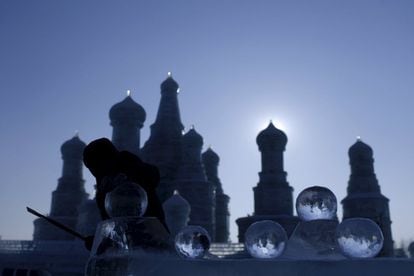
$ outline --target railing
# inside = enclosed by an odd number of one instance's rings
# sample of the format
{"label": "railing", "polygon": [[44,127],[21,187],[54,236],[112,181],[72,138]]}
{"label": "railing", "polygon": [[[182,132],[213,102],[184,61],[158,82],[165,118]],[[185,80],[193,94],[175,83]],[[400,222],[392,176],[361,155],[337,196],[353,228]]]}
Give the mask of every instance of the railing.
{"label": "railing", "polygon": [[0,253],[15,254],[22,254],[31,252],[35,251],[39,253],[45,253],[66,254],[70,253],[83,254],[88,254],[82,242],[78,241],[40,241],[18,240],[0,240]]}
{"label": "railing", "polygon": [[229,255],[233,255],[242,252],[244,249],[244,245],[240,243],[212,243],[210,249],[210,253],[216,256],[220,257],[224,257]]}
{"label": "railing", "polygon": [[[71,254],[90,254],[84,247],[83,243],[79,241],[41,241],[19,240],[0,240],[0,253],[7,254],[23,254],[32,252],[36,251],[36,253]],[[222,257],[235,254],[244,250],[244,245],[239,243],[211,243],[210,253],[217,256]]]}

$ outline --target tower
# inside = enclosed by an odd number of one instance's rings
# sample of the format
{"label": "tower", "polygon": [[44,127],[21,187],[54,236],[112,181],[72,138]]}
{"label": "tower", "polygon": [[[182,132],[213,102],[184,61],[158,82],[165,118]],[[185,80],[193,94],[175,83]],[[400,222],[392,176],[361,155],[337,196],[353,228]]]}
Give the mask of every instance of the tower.
{"label": "tower", "polygon": [[175,173],[181,158],[181,153],[182,133],[184,128],[181,122],[178,101],[178,92],[179,86],[169,73],[167,79],[161,83],[161,98],[157,115],[155,122],[151,125],[150,129],[151,133],[149,138],[140,152],[141,156],[145,161],[158,167],[161,179],[158,188],[158,195],[162,203],[173,195],[174,188],[170,184],[174,179]]}
{"label": "tower", "polygon": [[126,98],[120,102],[112,106],[109,112],[110,123],[113,128],[112,141],[116,148],[121,151],[125,150],[138,155],[140,147],[140,131],[146,118],[146,113],[142,106],[135,102],[132,98],[128,90],[128,94]]}
{"label": "tower", "polygon": [[371,147],[358,139],[349,149],[348,153],[350,160],[351,173],[347,189],[347,196],[342,200],[343,208],[343,219],[358,217],[368,218],[376,222],[382,230],[384,237],[384,243],[383,248],[379,255],[383,257],[388,256],[393,256],[393,243],[391,229],[391,222],[389,208],[388,204],[389,200],[381,194],[380,187],[374,171],[374,166],[373,151]]}
{"label": "tower", "polygon": [[281,224],[289,236],[298,222],[298,218],[293,216],[293,200],[292,195],[293,189],[289,184],[286,179],[287,174],[284,170],[283,163],[283,155],[287,142],[287,137],[285,133],[276,128],[271,121],[267,128],[260,132],[256,139],[257,144],[261,153],[261,172],[259,172],[259,183],[253,188],[254,194],[254,215],[249,217],[240,218],[235,221],[239,227],[239,241],[244,242],[244,234],[248,227],[254,222],[267,219],[276,221]]}
{"label": "tower", "polygon": [[175,187],[179,192],[189,203],[191,207],[190,220],[189,224],[202,226],[208,231],[213,242],[215,238],[215,197],[213,184],[207,180],[201,160],[201,151],[203,143],[203,138],[192,128],[183,136],[182,143],[182,158],[176,174],[176,179],[171,186]]}
{"label": "tower", "polygon": [[221,182],[218,176],[219,156],[209,147],[202,155],[202,159],[204,166],[205,171],[208,181],[212,183],[215,189],[215,230],[216,228],[215,237],[215,242],[224,243],[229,242],[229,219],[230,215],[228,206],[230,197],[224,193]]}
{"label": "tower", "polygon": [[261,161],[262,169],[259,173],[259,182],[257,186],[253,188],[254,194],[255,215],[293,215],[293,202],[292,195],[293,189],[286,180],[286,173],[283,167],[283,155],[287,142],[287,137],[284,132],[276,128],[271,122],[267,128],[259,133],[256,140],[258,146],[261,153]]}
{"label": "tower", "polygon": [[[83,157],[83,151],[86,146],[84,142],[79,139],[78,134],[71,139],[65,142],[61,147],[61,151],[63,162],[62,176],[59,178],[57,188],[52,194],[52,199],[50,217],[73,229],[76,229],[78,214],[78,209],[80,205],[88,196],[84,188],[84,183],[82,171],[83,167],[82,159]],[[74,239],[74,237],[51,225],[43,219],[37,219],[33,222],[35,227],[33,237],[34,240],[69,240]]]}

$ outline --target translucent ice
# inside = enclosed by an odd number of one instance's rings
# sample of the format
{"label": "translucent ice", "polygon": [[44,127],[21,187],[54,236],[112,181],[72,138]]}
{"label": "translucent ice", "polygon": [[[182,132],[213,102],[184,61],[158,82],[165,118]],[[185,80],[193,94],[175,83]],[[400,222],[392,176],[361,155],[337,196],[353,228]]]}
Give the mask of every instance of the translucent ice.
{"label": "translucent ice", "polygon": [[281,225],[273,221],[267,220],[256,222],[249,226],[245,234],[245,246],[252,257],[259,258],[276,258],[282,254],[286,246],[287,236],[285,231]]}
{"label": "translucent ice", "polygon": [[199,226],[186,226],[176,235],[175,240],[175,249],[179,255],[185,258],[193,258],[191,259],[202,258],[206,254],[210,247],[210,238],[208,232],[203,228]]}
{"label": "translucent ice", "polygon": [[113,181],[118,182],[116,188],[106,195],[105,200],[105,208],[107,212],[110,217],[141,216],[146,212],[148,202],[146,192],[137,184],[133,182],[129,181],[124,178],[120,180],[120,177],[119,177]]}
{"label": "translucent ice", "polygon": [[298,215],[302,220],[307,221],[319,219],[333,219],[336,217],[337,205],[337,201],[335,195],[328,189],[324,187],[317,186],[313,186],[306,189],[301,192],[298,196],[296,202],[296,210]]}
{"label": "translucent ice", "polygon": [[338,227],[336,233],[336,239],[339,247],[343,255],[352,258],[371,258],[376,256],[381,251],[383,244],[383,240],[384,240],[382,232],[378,225],[370,219],[362,218],[351,218],[343,221]]}

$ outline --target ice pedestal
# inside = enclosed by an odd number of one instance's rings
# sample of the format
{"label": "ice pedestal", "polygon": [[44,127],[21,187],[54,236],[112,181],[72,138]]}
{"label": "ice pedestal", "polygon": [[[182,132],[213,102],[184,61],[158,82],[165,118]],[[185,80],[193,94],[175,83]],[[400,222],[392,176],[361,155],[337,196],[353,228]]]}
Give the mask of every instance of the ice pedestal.
{"label": "ice pedestal", "polygon": [[[118,217],[102,221],[98,224],[91,252],[91,257],[87,265],[87,275],[104,275],[102,271],[111,270],[115,267],[120,268],[128,266],[125,263],[132,254],[147,254],[151,253],[158,254],[171,254],[173,251],[168,243],[169,235],[157,218],[147,217]],[[103,261],[110,259],[111,262]]]}
{"label": "ice pedestal", "polygon": [[337,220],[314,220],[310,221],[303,221],[299,222],[287,243],[287,247],[284,253],[281,257],[286,259],[305,260],[338,260],[345,259],[340,252],[336,243],[335,235],[338,224]]}

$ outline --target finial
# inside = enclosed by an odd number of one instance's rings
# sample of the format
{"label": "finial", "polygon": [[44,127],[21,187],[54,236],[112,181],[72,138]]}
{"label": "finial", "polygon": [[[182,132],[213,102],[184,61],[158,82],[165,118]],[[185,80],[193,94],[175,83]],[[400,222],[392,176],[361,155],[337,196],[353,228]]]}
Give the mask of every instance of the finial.
{"label": "finial", "polygon": [[356,136],[356,138],[358,142],[362,141],[361,138],[361,136]]}
{"label": "finial", "polygon": [[78,137],[79,139],[79,130],[75,130],[75,134],[74,137]]}
{"label": "finial", "polygon": [[174,190],[173,194],[175,195],[179,195],[179,194],[178,190]]}
{"label": "finial", "polygon": [[180,88],[177,89],[177,94],[181,93],[180,92]]}
{"label": "finial", "polygon": [[194,130],[194,124],[192,124],[190,128],[190,130]]}
{"label": "finial", "polygon": [[128,89],[126,92],[127,92],[127,97],[130,97],[131,95],[131,90]]}
{"label": "finial", "polygon": [[173,77],[172,76],[172,72],[171,71],[167,72],[168,79],[169,78]]}
{"label": "finial", "polygon": [[212,147],[210,143],[208,146],[208,150],[209,148],[211,151]]}

